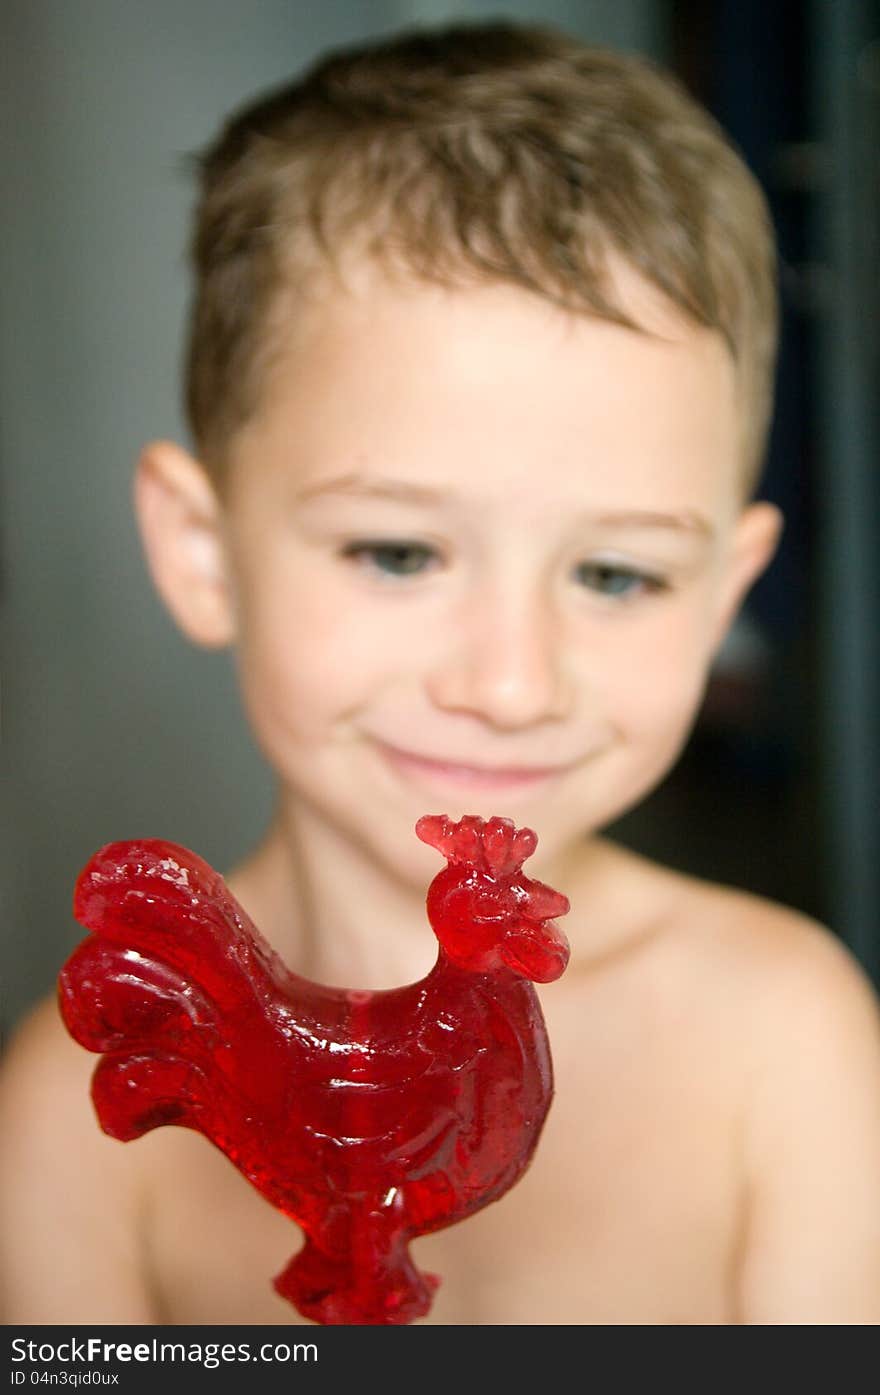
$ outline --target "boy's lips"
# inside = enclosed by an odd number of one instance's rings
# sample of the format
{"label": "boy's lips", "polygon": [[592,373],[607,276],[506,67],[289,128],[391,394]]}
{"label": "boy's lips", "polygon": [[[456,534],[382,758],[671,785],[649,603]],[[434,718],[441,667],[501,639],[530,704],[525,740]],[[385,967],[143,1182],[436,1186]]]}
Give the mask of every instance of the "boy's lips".
{"label": "boy's lips", "polygon": [[375,745],[390,766],[398,773],[436,787],[482,790],[487,792],[506,791],[536,787],[572,768],[571,765],[548,767],[514,767],[508,768],[476,766],[432,758],[407,752],[376,739]]}

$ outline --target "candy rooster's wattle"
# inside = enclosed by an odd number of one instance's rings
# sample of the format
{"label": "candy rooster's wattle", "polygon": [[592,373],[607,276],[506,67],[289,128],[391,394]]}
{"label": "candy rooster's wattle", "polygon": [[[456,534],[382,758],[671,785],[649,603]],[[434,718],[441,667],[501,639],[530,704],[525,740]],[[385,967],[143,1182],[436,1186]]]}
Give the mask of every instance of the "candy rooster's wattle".
{"label": "candy rooster's wattle", "polygon": [[77,1042],[103,1056],[93,1075],[92,1096],[101,1127],[113,1137],[129,1141],[160,1125],[177,1124],[199,1130],[222,1150],[266,1199],[302,1226],[306,1244],[277,1278],[275,1288],[305,1316],[321,1323],[400,1324],[427,1314],[438,1279],[417,1270],[407,1250],[410,1239],[456,1222],[501,1196],[521,1176],[533,1154],[552,1096],[551,1058],[543,1019],[531,981],[548,982],[562,974],[568,959],[568,943],[551,919],[568,911],[568,898],[522,874],[522,864],[538,843],[534,832],[497,818],[425,816],[415,827],[420,838],[444,854],[448,862],[429,887],[426,909],[441,946],[434,969],[419,983],[386,991],[352,991],[319,986],[287,971],[211,867],[185,848],[160,840],[117,842],[96,853],[78,878],[73,913],[92,933],[70,957],[58,980],[62,1017]]}

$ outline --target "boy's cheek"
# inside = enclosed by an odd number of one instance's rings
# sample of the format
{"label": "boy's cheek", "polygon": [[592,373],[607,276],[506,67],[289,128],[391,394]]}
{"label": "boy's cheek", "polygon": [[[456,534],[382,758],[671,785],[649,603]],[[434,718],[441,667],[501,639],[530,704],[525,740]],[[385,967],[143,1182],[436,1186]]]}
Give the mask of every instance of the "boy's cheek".
{"label": "boy's cheek", "polygon": [[258,729],[267,725],[282,730],[297,739],[315,738],[364,704],[382,682],[375,650],[358,637],[300,624],[294,613],[283,634],[261,639],[246,638],[238,649],[237,658],[240,688],[253,725]]}
{"label": "boy's cheek", "polygon": [[[623,628],[613,644],[598,652],[620,696],[629,691],[639,702],[664,699],[669,702],[684,699],[704,681],[707,668],[711,660],[712,610],[705,600],[696,598],[686,607],[679,607],[675,612],[658,610],[641,625]],[[650,686],[646,688],[646,678],[650,678]]]}
{"label": "boy's cheek", "polygon": [[[313,584],[297,590],[288,604],[276,599],[267,601],[260,618],[246,619],[240,631],[239,649],[243,670],[251,670],[274,689],[311,693],[331,705],[335,695],[363,696],[394,683],[410,684],[429,670],[439,644],[437,629],[413,608],[356,604],[349,594],[326,588],[322,594]],[[279,588],[276,597],[286,594]]]}
{"label": "boy's cheek", "polygon": [[609,711],[622,731],[661,741],[668,732],[673,740],[689,729],[699,709],[706,687],[711,656],[706,645],[695,645],[690,638],[667,635],[662,643],[647,644],[618,671],[617,679],[607,697]]}

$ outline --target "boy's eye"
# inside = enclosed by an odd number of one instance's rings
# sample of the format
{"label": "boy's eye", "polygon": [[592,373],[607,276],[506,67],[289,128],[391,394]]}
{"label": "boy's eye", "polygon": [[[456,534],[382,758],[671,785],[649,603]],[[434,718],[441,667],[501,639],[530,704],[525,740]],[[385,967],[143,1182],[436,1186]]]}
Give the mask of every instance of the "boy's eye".
{"label": "boy's eye", "polygon": [[614,598],[622,598],[644,592],[655,592],[667,589],[667,584],[662,578],[624,566],[603,562],[585,562],[578,565],[576,572],[577,579],[580,584],[602,595]]}
{"label": "boy's eye", "polygon": [[[435,550],[424,544],[402,540],[377,540],[350,543],[343,550],[343,556],[354,560],[371,570],[389,578],[406,578],[424,574],[437,559]],[[575,569],[578,583],[604,596],[615,598],[624,598],[645,592],[655,592],[668,589],[662,578],[624,566],[608,562],[583,562]]]}
{"label": "boy's eye", "polygon": [[343,549],[343,556],[361,561],[374,570],[388,576],[401,577],[417,575],[424,572],[435,556],[434,550],[423,544],[380,540],[373,542],[351,543]]}

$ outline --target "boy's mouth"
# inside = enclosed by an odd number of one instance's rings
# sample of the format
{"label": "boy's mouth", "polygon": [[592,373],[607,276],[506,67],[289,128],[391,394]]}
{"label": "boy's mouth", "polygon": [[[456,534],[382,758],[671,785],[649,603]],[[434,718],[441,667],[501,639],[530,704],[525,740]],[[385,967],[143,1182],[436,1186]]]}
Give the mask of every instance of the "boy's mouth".
{"label": "boy's mouth", "polygon": [[386,761],[397,773],[435,787],[466,789],[485,792],[524,790],[537,787],[570,769],[570,765],[551,767],[525,767],[507,768],[475,766],[427,757],[404,751],[377,739],[375,745]]}

